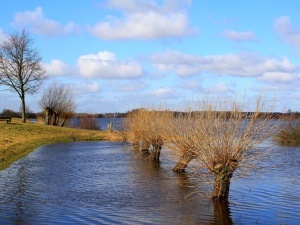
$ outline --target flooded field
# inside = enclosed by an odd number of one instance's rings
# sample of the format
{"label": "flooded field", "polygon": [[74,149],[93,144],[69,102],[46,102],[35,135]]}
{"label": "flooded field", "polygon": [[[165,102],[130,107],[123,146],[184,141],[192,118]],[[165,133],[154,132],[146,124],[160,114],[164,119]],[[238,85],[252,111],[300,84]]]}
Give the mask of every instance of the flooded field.
{"label": "flooded field", "polygon": [[274,147],[274,151],[278,153],[272,160],[269,170],[254,172],[252,176],[232,181],[229,202],[224,204],[214,204],[207,196],[207,190],[198,190],[199,195],[185,198],[194,189],[178,184],[183,180],[188,181],[188,177],[184,174],[178,174],[171,171],[175,163],[162,152],[160,165],[143,158],[124,143],[98,142],[73,142],[54,144],[40,147],[36,151],[16,162],[6,169],[0,172],[0,224],[165,224],[300,224],[300,148],[292,147]]}

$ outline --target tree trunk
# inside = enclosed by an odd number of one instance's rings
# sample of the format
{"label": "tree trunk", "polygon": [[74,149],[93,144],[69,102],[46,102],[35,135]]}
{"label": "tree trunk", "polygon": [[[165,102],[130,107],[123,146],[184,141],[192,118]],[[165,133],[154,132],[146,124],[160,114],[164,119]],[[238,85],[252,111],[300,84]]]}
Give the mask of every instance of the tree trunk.
{"label": "tree trunk", "polygon": [[24,94],[21,98],[22,106],[22,111],[21,109],[22,113],[21,111],[22,115],[22,122],[25,123],[26,123],[26,109],[25,100],[25,96]]}
{"label": "tree trunk", "polygon": [[46,125],[50,125],[50,117],[51,119],[50,111],[49,107],[46,107],[45,112],[45,123]]}
{"label": "tree trunk", "polygon": [[222,201],[215,201],[213,202],[214,206],[214,224],[218,225],[219,224],[226,225],[233,224],[230,214],[230,211],[229,204],[228,200],[224,200]]}
{"label": "tree trunk", "polygon": [[57,115],[56,121],[55,125],[58,126],[60,119],[60,115]]}
{"label": "tree trunk", "polygon": [[142,147],[141,151],[144,152],[148,152],[149,151],[150,143],[146,141],[144,141],[142,145]]}
{"label": "tree trunk", "polygon": [[174,172],[184,172],[188,164],[193,158],[190,154],[186,151],[181,157],[179,161],[177,163],[173,169]]}
{"label": "tree trunk", "polygon": [[214,167],[215,175],[214,188],[212,198],[214,200],[227,200],[229,195],[229,191],[231,179],[234,171],[230,170],[230,168],[221,164],[219,164]]}
{"label": "tree trunk", "polygon": [[151,160],[156,161],[154,162],[159,162],[160,154],[162,146],[160,145],[153,145],[153,149],[150,156]]}
{"label": "tree trunk", "polygon": [[55,112],[53,112],[53,121],[52,125],[55,126],[57,126],[58,116],[59,115]]}
{"label": "tree trunk", "polygon": [[135,140],[132,145],[133,145],[133,149],[137,151],[139,150],[139,141]]}
{"label": "tree trunk", "polygon": [[63,127],[67,119],[68,118],[63,118],[62,122],[61,122],[60,126]]}

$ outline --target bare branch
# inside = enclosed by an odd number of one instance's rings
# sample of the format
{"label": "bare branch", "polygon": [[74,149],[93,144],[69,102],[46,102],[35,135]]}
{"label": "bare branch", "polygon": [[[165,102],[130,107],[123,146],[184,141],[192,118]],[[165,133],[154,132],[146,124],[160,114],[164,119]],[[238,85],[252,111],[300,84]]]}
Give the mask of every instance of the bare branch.
{"label": "bare branch", "polygon": [[6,86],[9,90],[18,94],[22,102],[22,116],[23,122],[26,122],[25,113],[25,94],[35,94],[41,84],[46,77],[45,75],[45,71],[42,66],[41,62],[42,58],[40,57],[38,51],[32,47],[34,42],[30,35],[28,31],[22,30],[22,32],[16,32],[10,35],[8,40],[4,42],[0,45],[0,85]]}

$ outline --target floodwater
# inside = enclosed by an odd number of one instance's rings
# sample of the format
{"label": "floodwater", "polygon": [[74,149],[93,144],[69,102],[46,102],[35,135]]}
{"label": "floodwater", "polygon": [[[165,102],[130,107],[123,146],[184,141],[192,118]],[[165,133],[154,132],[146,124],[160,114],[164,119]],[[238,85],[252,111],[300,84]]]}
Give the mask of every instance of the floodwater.
{"label": "floodwater", "polygon": [[273,159],[270,168],[252,176],[232,181],[229,201],[222,204],[214,204],[206,195],[207,190],[198,190],[199,194],[185,198],[194,189],[180,184],[183,180],[189,182],[189,178],[184,174],[178,174],[171,171],[175,163],[168,158],[166,154],[162,152],[160,164],[153,163],[130,149],[126,143],[96,142],[74,142],[70,143],[61,143],[43,146],[32,153],[16,162],[6,169],[0,172],[0,224],[225,224],[300,224],[300,148],[292,147],[275,147],[274,151],[280,154]]}

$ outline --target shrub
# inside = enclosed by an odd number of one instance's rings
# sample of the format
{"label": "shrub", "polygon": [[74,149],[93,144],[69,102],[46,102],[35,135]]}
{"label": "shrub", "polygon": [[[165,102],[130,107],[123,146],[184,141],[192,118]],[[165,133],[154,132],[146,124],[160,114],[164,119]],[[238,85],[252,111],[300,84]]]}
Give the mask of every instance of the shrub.
{"label": "shrub", "polygon": [[274,140],[276,142],[280,145],[285,146],[300,146],[300,120],[298,119],[287,122],[287,124],[275,135]]}
{"label": "shrub", "polygon": [[79,128],[83,129],[96,130],[100,130],[100,125],[99,125],[97,120],[96,118],[88,117],[83,117],[81,118],[80,119]]}

